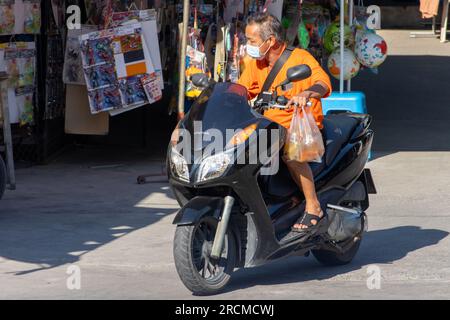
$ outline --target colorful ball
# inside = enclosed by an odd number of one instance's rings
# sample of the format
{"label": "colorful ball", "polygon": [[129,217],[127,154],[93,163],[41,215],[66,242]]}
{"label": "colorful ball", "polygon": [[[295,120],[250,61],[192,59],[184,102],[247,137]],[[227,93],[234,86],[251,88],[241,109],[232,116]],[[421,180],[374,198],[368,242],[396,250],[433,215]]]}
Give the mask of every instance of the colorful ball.
{"label": "colorful ball", "polygon": [[[337,21],[328,26],[325,32],[324,39],[324,46],[327,51],[331,53],[336,49],[340,47],[340,25]],[[351,29],[348,25],[344,25],[344,47],[352,47],[354,43],[354,38],[353,33]]]}
{"label": "colorful ball", "polygon": [[[360,69],[360,64],[356,58],[353,52],[349,49],[344,49],[344,80],[348,80],[356,76]],[[328,63],[328,68],[331,75],[336,79],[340,79],[341,64],[340,51],[341,50],[337,49],[329,56]]]}
{"label": "colorful ball", "polygon": [[374,33],[370,32],[365,32],[359,36],[355,48],[356,57],[361,64],[369,68],[375,68],[379,66],[386,60],[387,56],[387,45],[384,39],[380,36]]}

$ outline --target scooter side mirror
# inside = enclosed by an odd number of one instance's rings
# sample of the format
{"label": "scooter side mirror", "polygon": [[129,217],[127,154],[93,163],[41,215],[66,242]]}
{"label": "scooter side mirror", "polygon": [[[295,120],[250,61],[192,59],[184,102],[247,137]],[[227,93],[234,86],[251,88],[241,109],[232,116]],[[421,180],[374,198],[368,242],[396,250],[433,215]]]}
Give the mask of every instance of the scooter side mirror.
{"label": "scooter side mirror", "polygon": [[312,70],[311,69],[308,65],[304,64],[300,65],[299,65],[289,68],[286,73],[287,79],[290,82],[294,82],[302,80],[309,78],[312,74]]}
{"label": "scooter side mirror", "polygon": [[300,65],[294,66],[288,69],[286,73],[286,80],[283,81],[280,85],[280,86],[285,85],[289,83],[303,80],[308,78],[312,75],[312,71],[310,67],[305,64]]}
{"label": "scooter side mirror", "polygon": [[191,76],[191,80],[194,85],[195,86],[199,88],[207,88],[209,85],[209,78],[206,74],[200,73],[196,73],[198,74],[194,74]]}

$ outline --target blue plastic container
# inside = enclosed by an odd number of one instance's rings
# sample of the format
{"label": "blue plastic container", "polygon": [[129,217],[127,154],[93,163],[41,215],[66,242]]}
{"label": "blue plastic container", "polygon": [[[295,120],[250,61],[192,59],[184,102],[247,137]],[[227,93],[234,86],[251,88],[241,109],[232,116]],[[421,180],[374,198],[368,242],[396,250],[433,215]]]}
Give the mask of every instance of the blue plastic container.
{"label": "blue plastic container", "polygon": [[[357,113],[362,113],[367,114],[366,100],[364,92],[353,92],[333,93],[327,98],[321,100],[322,104],[323,114],[325,115],[341,111],[347,111]],[[369,161],[371,158],[371,151],[369,154]]]}
{"label": "blue plastic container", "polygon": [[338,111],[348,111],[358,113],[367,113],[366,100],[365,96],[363,92],[345,92],[343,93],[332,93],[329,98],[322,99],[322,107],[324,115]]}

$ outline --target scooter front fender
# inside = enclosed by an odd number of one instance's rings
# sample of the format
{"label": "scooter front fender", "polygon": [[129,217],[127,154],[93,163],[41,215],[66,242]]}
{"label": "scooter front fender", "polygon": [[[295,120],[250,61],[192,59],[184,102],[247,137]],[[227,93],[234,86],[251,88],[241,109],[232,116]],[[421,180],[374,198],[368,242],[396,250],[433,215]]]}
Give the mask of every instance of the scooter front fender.
{"label": "scooter front fender", "polygon": [[173,222],[174,225],[182,226],[189,225],[194,225],[204,217],[209,216],[213,217],[219,220],[224,204],[224,199],[220,197],[214,197],[198,196],[193,198],[182,208],[178,212]]}

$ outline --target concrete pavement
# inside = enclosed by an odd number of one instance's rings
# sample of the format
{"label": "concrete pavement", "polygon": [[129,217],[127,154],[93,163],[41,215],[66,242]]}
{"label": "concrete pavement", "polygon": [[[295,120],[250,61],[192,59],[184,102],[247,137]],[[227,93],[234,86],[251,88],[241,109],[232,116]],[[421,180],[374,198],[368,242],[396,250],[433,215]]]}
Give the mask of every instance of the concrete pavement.
{"label": "concrete pavement", "polygon": [[[1,203],[0,216],[0,298],[75,299],[97,298],[102,299],[145,299],[192,298],[191,294],[182,286],[175,271],[172,254],[172,240],[174,228],[171,224],[177,206],[165,184],[136,185],[135,177],[145,171],[158,171],[158,165],[146,160],[121,161],[122,166],[108,169],[91,169],[96,165],[84,162],[71,163],[66,161],[45,166],[18,170],[19,190],[7,193]],[[450,201],[448,197],[450,172],[447,167],[450,160],[450,153],[398,153],[378,158],[370,164],[380,193],[371,198],[371,206],[368,210],[370,229],[354,262],[349,266],[334,268],[323,268],[312,258],[293,258],[254,269],[237,271],[228,291],[214,298],[244,299],[367,298],[450,298],[450,236]],[[382,281],[380,290],[369,290],[366,284],[369,265],[376,265],[381,269]],[[81,290],[69,290],[66,284],[69,276],[66,272],[70,265],[77,265],[81,271]],[[435,176],[436,170],[442,170],[442,174]],[[436,178],[427,180],[427,176]]]}

